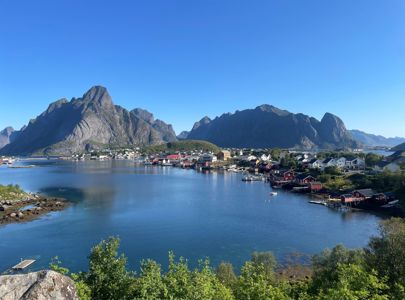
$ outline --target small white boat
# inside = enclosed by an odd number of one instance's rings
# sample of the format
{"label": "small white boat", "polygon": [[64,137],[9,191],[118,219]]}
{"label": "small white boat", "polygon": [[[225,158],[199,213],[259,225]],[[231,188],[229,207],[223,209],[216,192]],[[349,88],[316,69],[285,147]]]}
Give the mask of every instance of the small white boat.
{"label": "small white boat", "polygon": [[277,196],[278,193],[276,192],[270,192],[270,196]]}
{"label": "small white boat", "polygon": [[308,202],[312,204],[325,205],[326,207],[327,203],[324,201],[311,200]]}

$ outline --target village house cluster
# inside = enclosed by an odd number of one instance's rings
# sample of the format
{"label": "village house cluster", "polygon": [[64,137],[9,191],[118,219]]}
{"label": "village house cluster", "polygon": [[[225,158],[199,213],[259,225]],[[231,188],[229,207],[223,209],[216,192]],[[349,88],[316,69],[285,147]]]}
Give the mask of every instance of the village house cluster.
{"label": "village house cluster", "polygon": [[390,172],[398,172],[402,170],[403,166],[405,166],[405,152],[399,151],[392,155],[383,159],[374,166],[373,167],[374,171],[381,172],[387,171]]}
{"label": "village house cluster", "polygon": [[[405,162],[405,153],[399,153],[383,158],[372,166],[366,164],[365,154],[344,153],[339,156],[339,152],[322,153],[272,149],[224,149],[217,151],[192,150],[188,151],[161,151],[157,153],[151,153],[140,148],[128,148],[126,149],[113,149],[95,150],[62,158],[72,160],[129,160],[137,164],[154,166],[188,168],[200,170],[220,170],[243,173],[242,181],[268,181],[274,189],[283,189],[298,193],[315,193],[319,195],[328,196],[331,200],[331,195],[325,185],[321,175],[349,176],[353,174],[367,174],[371,172],[380,172],[387,171],[396,172],[400,170]],[[363,189],[332,196],[342,205],[359,207],[368,205],[391,206],[398,202],[392,193],[378,193],[370,189]],[[14,163],[14,158],[0,157],[0,164],[10,164]]]}
{"label": "village house cluster", "polygon": [[14,163],[15,159],[11,157],[1,156],[0,159],[0,165],[10,165]]}
{"label": "village house cluster", "polygon": [[344,157],[334,158],[330,157],[322,159],[315,158],[316,156],[308,154],[301,154],[296,157],[298,163],[310,169],[318,169],[323,171],[328,167],[335,167],[341,170],[364,170],[366,166],[365,160],[359,157],[356,157],[352,159],[348,159]]}

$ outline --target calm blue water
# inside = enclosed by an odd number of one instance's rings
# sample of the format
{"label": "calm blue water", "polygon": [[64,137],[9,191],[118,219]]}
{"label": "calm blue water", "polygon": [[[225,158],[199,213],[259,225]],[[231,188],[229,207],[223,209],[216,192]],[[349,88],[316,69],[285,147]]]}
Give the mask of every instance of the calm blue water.
{"label": "calm blue water", "polygon": [[194,266],[199,258],[209,257],[214,265],[223,260],[230,261],[239,267],[255,251],[272,251],[280,258],[291,252],[315,253],[340,243],[350,247],[366,246],[369,236],[377,233],[378,216],[367,213],[340,213],[318,205],[309,204],[306,197],[280,191],[277,197],[269,197],[271,187],[263,182],[243,183],[239,174],[229,173],[222,174],[218,173],[205,174],[189,170],[166,167],[136,167],[130,162],[121,161],[95,162],[60,162],[45,161],[36,163],[37,167],[29,169],[16,169],[0,168],[0,184],[18,184],[28,191],[45,193],[68,198],[74,204],[64,211],[50,214],[32,222],[20,224],[11,224],[0,227],[0,273],[23,258],[34,257],[39,259],[34,268],[47,266],[51,258],[57,255],[72,271],[87,269],[87,257],[92,246],[108,236],[117,235],[121,238],[121,249],[128,257],[130,267],[137,269],[142,258],[152,258],[166,266],[169,249],[190,259],[190,264]]}

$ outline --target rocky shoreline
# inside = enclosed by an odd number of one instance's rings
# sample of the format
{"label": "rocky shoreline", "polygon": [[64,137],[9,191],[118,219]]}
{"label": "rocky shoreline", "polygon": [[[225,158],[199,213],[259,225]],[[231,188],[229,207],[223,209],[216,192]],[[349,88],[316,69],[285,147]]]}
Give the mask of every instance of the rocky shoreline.
{"label": "rocky shoreline", "polygon": [[21,200],[4,200],[0,201],[0,225],[15,223],[27,222],[37,218],[50,212],[56,211],[60,211],[64,209],[69,206],[69,202],[62,198],[50,197],[33,194],[30,194],[29,196]]}

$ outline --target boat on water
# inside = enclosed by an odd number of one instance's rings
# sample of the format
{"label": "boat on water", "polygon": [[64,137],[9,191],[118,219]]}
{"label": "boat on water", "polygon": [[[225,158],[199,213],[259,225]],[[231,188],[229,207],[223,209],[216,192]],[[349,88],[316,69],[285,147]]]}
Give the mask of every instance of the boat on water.
{"label": "boat on water", "polygon": [[264,179],[260,176],[247,175],[242,177],[242,181],[250,182],[255,181],[261,181]]}
{"label": "boat on water", "polygon": [[279,194],[276,192],[270,192],[270,196],[276,196]]}
{"label": "boat on water", "polygon": [[308,202],[312,204],[325,205],[326,207],[327,203],[325,201],[311,200]]}

